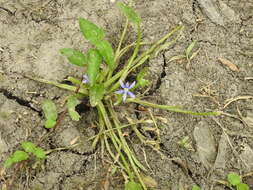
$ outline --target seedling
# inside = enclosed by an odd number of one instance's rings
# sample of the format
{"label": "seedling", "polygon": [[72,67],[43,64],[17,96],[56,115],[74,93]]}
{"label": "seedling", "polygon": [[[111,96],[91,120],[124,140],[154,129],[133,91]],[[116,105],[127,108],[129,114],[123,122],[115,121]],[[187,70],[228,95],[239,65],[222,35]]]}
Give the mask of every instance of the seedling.
{"label": "seedling", "polygon": [[18,150],[13,153],[5,162],[4,165],[6,168],[10,168],[13,165],[19,163],[23,161],[30,160],[40,161],[46,158],[46,156],[45,152],[42,148],[38,147],[34,144],[31,142],[24,142],[22,143],[21,144],[22,150]]}
{"label": "seedling", "polygon": [[247,184],[243,183],[242,182],[241,178],[238,174],[234,173],[229,173],[227,176],[228,184],[229,182],[229,187],[232,187],[232,189],[237,190],[249,190],[249,186]]}
{"label": "seedling", "polygon": [[191,141],[189,137],[190,136],[185,136],[184,138],[177,142],[179,145],[190,151],[194,151],[193,147],[192,146]]}
{"label": "seedling", "polygon": [[[68,78],[72,85],[63,84],[43,79],[33,79],[38,81],[56,86],[74,93],[67,97],[66,109],[73,121],[78,121],[81,117],[74,109],[84,97],[89,99],[90,106],[97,110],[98,119],[97,120],[98,134],[92,138],[94,148],[100,142],[102,151],[108,153],[123,175],[127,176],[126,181],[125,190],[136,190],[147,189],[141,174],[146,168],[139,161],[132,150],[124,133],[124,129],[127,127],[133,130],[137,135],[140,141],[151,146],[155,145],[154,141],[149,141],[140,131],[141,129],[137,128],[137,124],[145,123],[145,120],[137,121],[133,119],[120,120],[118,114],[114,109],[120,104],[134,103],[147,107],[151,107],[176,112],[195,115],[219,115],[219,112],[196,112],[180,108],[176,106],[160,105],[146,101],[142,95],[138,93],[138,89],[147,87],[150,84],[146,78],[147,68],[143,68],[137,75],[136,80],[132,80],[136,74],[137,68],[142,68],[149,58],[152,58],[165,48],[175,44],[184,26],[178,26],[155,43],[146,43],[142,42],[142,35],[140,25],[141,19],[137,13],[130,7],[122,3],[117,3],[118,7],[127,18],[127,20],[116,51],[115,52],[110,43],[105,38],[106,34],[103,29],[83,18],[79,18],[79,23],[80,29],[85,39],[89,41],[93,47],[85,53],[69,48],[60,49],[60,53],[67,58],[70,63],[85,71],[80,79],[69,77]],[[46,128],[52,128],[56,126],[60,117],[58,117],[56,107],[51,100],[46,100],[42,107],[46,118],[45,125]],[[129,24],[137,30],[137,40],[133,43],[123,48],[122,47]],[[131,56],[126,60],[122,61],[121,57],[132,48],[134,48]],[[147,44],[152,44],[149,49],[141,53],[139,51],[140,47]],[[186,51],[186,57],[190,59],[193,55],[189,57],[189,53],[193,47],[189,47]],[[173,38],[170,42],[165,42],[170,38]],[[125,118],[132,118],[128,116]]]}
{"label": "seedling", "polygon": [[178,60],[185,59],[187,60],[187,64],[186,67],[188,70],[192,59],[199,53],[200,49],[199,49],[192,53],[193,48],[194,48],[197,43],[197,42],[195,39],[185,50],[184,54],[175,56],[170,59],[169,62]]}

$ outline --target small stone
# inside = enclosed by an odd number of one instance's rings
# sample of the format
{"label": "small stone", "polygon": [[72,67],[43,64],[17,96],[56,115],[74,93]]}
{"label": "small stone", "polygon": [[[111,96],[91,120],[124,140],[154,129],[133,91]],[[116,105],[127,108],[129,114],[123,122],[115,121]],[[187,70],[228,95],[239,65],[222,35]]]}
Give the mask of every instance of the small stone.
{"label": "small stone", "polygon": [[219,143],[217,156],[214,164],[214,170],[220,174],[224,174],[224,172],[226,165],[226,157],[228,149],[228,145],[226,137],[226,134],[223,133],[221,136]]}
{"label": "small stone", "polygon": [[224,20],[214,0],[198,0],[198,2],[201,8],[206,15],[213,23],[223,26],[224,24]]}
{"label": "small stone", "polygon": [[219,1],[219,6],[222,13],[226,18],[228,21],[233,22],[240,22],[240,19],[238,15],[236,15],[235,11],[228,6],[223,1]]}
{"label": "small stone", "polygon": [[241,159],[243,160],[244,166],[245,171],[249,171],[248,172],[252,170],[253,168],[253,151],[251,147],[247,144],[246,145],[245,143],[244,148],[240,155]]}
{"label": "small stone", "polygon": [[206,122],[202,121],[194,128],[194,132],[193,133],[196,144],[197,150],[199,157],[200,160],[207,169],[210,169],[216,157],[216,153],[215,142],[213,135]]}
{"label": "small stone", "polygon": [[3,153],[8,151],[8,147],[5,141],[2,137],[0,133],[0,155]]}

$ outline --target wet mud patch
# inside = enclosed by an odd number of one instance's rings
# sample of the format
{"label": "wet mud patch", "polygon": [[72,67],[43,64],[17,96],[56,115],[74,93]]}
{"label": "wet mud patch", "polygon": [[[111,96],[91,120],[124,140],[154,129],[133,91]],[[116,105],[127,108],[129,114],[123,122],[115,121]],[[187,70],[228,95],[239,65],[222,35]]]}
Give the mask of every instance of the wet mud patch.
{"label": "wet mud patch", "polygon": [[[148,174],[158,182],[156,189],[189,189],[194,184],[198,184],[203,189],[225,189],[225,186],[218,184],[216,180],[224,180],[229,172],[236,172],[242,175],[249,174],[253,169],[253,145],[252,141],[253,95],[253,30],[252,1],[213,1],[208,5],[199,0],[185,1],[187,0],[163,1],[142,0],[134,3],[142,18],[142,25],[144,34],[143,41],[154,41],[165,34],[179,24],[183,24],[185,28],[182,36],[177,44],[170,48],[165,50],[155,58],[149,60],[148,64],[151,76],[152,87],[149,92],[150,99],[158,103],[170,105],[179,105],[195,111],[203,111],[218,110],[224,113],[220,116],[215,118],[209,117],[199,117],[154,110],[155,115],[165,118],[168,122],[160,123],[161,140],[160,149],[162,155],[148,147],[144,147],[138,142],[132,144],[140,159],[149,169]],[[0,150],[1,167],[6,158],[19,147],[19,143],[26,140],[35,141],[47,132],[43,127],[43,119],[41,109],[41,103],[46,98],[52,99],[58,103],[58,109],[62,111],[60,106],[67,94],[66,91],[30,80],[27,76],[34,76],[62,82],[69,76],[81,77],[82,72],[76,67],[70,66],[64,58],[59,55],[59,48],[71,47],[84,51],[91,46],[84,40],[79,31],[77,17],[83,17],[89,19],[106,30],[108,34],[108,39],[116,45],[119,30],[121,29],[123,20],[114,4],[107,1],[67,1],[63,0],[47,1],[9,1],[5,0],[0,2]],[[86,110],[80,114],[85,118],[77,123],[73,122],[66,118],[58,129],[40,145],[46,150],[67,147],[74,141],[81,142],[82,146],[69,149],[56,150],[50,153],[42,168],[29,173],[25,172],[18,176],[12,189],[27,189],[31,188],[46,189],[101,189],[105,181],[108,168],[98,149],[92,149],[87,139],[97,132],[89,122],[96,119],[91,110]],[[194,39],[198,42],[193,51],[200,50],[196,57],[192,60],[187,69],[187,60],[170,61],[171,57],[182,54]],[[227,59],[239,68],[238,72],[219,62],[219,58]],[[111,179],[112,189],[122,188],[122,179]],[[243,178],[244,182],[252,186],[252,174]],[[1,176],[0,184],[4,187],[6,176]],[[10,170],[7,176],[14,175],[15,170]],[[188,139],[186,143],[181,144],[183,139]],[[234,101],[229,101],[234,98],[239,98]],[[134,137],[129,137],[132,143]]]}

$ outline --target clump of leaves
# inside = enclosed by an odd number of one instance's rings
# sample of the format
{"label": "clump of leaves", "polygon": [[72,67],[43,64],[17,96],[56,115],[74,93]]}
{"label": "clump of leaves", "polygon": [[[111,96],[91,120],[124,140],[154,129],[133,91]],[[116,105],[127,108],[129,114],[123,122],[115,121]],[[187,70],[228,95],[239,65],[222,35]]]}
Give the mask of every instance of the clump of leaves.
{"label": "clump of leaves", "polygon": [[[137,124],[148,122],[146,120],[136,121],[131,118],[129,113],[125,121],[119,120],[119,114],[116,110],[117,105],[122,104],[133,103],[148,107],[163,109],[169,111],[195,115],[217,115],[220,113],[214,112],[196,112],[180,108],[176,106],[160,105],[143,100],[143,96],[135,91],[139,88],[147,88],[150,82],[145,78],[147,73],[147,68],[142,69],[137,75],[136,80],[128,81],[129,76],[145,64],[147,60],[155,56],[165,49],[175,44],[181,33],[183,26],[178,26],[159,40],[153,43],[142,42],[142,36],[140,24],[142,20],[137,13],[130,7],[122,3],[117,3],[118,6],[122,13],[126,16],[127,20],[118,45],[115,51],[109,42],[105,38],[106,34],[103,29],[88,20],[83,18],[79,18],[79,26],[84,38],[90,42],[92,46],[86,53],[70,48],[64,48],[60,50],[60,53],[67,58],[70,63],[85,71],[81,79],[70,77],[67,78],[73,85],[62,84],[44,79],[34,79],[41,82],[49,84],[74,92],[73,94],[68,97],[66,105],[70,116],[74,121],[78,121],[81,117],[74,109],[84,97],[89,99],[90,106],[96,108],[98,117],[97,122],[98,134],[92,138],[94,147],[100,142],[102,152],[107,152],[120,172],[123,176],[127,176],[126,181],[125,190],[146,190],[148,185],[144,182],[142,172],[147,171],[143,164],[138,160],[127,139],[124,133],[124,128],[132,126],[132,129],[142,143],[152,146],[156,143],[147,139],[140,131],[141,129],[137,128]],[[57,125],[57,119],[58,119],[56,107],[51,100],[46,100],[42,107],[46,118],[45,125],[46,128],[51,128]],[[137,40],[131,44],[123,48],[121,47],[125,39],[126,33],[130,23],[133,28],[137,30]],[[133,53],[125,62],[121,61],[122,56],[133,48]],[[141,53],[139,51],[141,46],[148,44],[152,44],[149,49]],[[191,58],[189,55],[192,48],[190,46],[186,52],[186,57]],[[171,41],[167,42],[170,37]]]}
{"label": "clump of leaves", "polygon": [[227,175],[227,179],[230,187],[232,187],[236,190],[249,190],[249,186],[247,184],[243,183],[242,182],[241,177],[236,173],[230,173]]}
{"label": "clump of leaves", "polygon": [[36,146],[34,143],[30,142],[26,141],[28,142],[22,142],[21,144],[21,148],[22,146],[23,150],[18,150],[13,153],[5,162],[4,165],[6,168],[10,168],[11,166],[15,164],[26,160],[33,159],[35,158],[36,161],[39,161],[45,159],[46,157],[45,151],[41,148]]}

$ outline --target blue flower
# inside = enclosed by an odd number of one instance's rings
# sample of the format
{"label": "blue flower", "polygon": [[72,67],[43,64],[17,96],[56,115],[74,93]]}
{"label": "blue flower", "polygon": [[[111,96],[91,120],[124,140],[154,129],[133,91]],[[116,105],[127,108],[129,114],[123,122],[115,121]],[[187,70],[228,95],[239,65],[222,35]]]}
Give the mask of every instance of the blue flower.
{"label": "blue flower", "polygon": [[82,77],[82,83],[86,84],[89,83],[89,78],[87,74],[84,74]]}
{"label": "blue flower", "polygon": [[118,94],[122,94],[123,96],[123,102],[125,102],[127,97],[128,94],[131,98],[135,98],[135,95],[129,90],[134,87],[136,82],[134,81],[130,86],[128,82],[125,84],[120,80],[120,84],[123,89],[119,90],[114,93]]}

